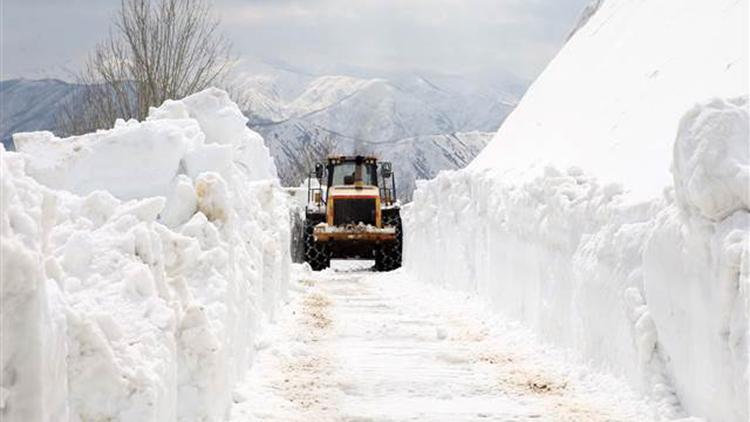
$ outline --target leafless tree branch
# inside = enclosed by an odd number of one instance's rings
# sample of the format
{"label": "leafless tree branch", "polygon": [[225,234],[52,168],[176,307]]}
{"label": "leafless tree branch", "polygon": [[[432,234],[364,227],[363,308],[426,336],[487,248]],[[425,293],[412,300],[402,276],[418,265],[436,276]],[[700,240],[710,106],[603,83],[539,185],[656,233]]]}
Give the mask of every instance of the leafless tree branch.
{"label": "leafless tree branch", "polygon": [[[158,106],[166,100],[184,97],[213,85],[223,86],[230,61],[230,44],[218,31],[219,22],[212,12],[207,0],[121,0],[121,8],[116,16],[108,39],[98,45],[90,56],[78,79],[83,91],[81,95],[64,107],[58,118],[58,125],[64,134],[71,135],[111,127],[117,118],[142,120],[147,116],[149,107]],[[241,92],[236,90],[235,95],[241,96]]]}
{"label": "leafless tree branch", "polygon": [[280,176],[282,183],[287,186],[298,186],[307,179],[311,171],[313,171],[316,163],[324,163],[327,157],[337,153],[338,144],[331,136],[327,136],[319,142],[310,142],[304,143],[301,149],[294,154],[296,160],[291,162],[286,173]]}

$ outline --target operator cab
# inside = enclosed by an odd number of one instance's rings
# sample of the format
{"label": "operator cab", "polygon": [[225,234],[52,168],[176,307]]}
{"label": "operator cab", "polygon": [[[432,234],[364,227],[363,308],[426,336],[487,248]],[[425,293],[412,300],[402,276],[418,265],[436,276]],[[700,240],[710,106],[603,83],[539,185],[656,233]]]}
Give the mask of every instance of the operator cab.
{"label": "operator cab", "polygon": [[[318,163],[315,167],[315,178],[320,181],[321,188],[318,194],[318,201],[312,201],[326,204],[332,188],[355,189],[360,190],[366,188],[376,188],[384,205],[392,205],[395,201],[395,180],[392,173],[390,162],[379,162],[375,157],[365,156],[330,156],[325,165]],[[325,191],[323,188],[323,179],[325,179]]]}
{"label": "operator cab", "polygon": [[[365,186],[378,186],[377,173],[377,162],[375,158],[360,156],[329,157],[327,163],[326,168],[328,177],[327,182],[327,186],[350,186],[354,185]],[[316,168],[316,176],[319,180],[323,178],[323,167],[320,163]]]}

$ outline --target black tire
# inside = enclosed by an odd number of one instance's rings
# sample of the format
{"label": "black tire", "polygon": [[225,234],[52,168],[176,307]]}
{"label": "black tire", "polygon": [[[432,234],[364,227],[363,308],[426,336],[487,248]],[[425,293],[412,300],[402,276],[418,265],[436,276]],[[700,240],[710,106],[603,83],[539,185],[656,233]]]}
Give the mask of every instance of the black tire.
{"label": "black tire", "polygon": [[297,210],[291,212],[292,230],[291,235],[290,250],[292,262],[297,263],[305,262],[304,247],[304,243],[303,239],[305,230],[304,225],[304,219]]}
{"label": "black tire", "polygon": [[375,252],[375,269],[378,271],[390,271],[401,267],[402,263],[402,252],[403,238],[402,225],[399,210],[391,211],[383,211],[383,227],[391,226],[396,228],[396,240],[381,244]]}
{"label": "black tire", "polygon": [[331,256],[329,248],[325,243],[317,242],[314,240],[313,233],[314,227],[321,222],[309,217],[305,219],[303,236],[304,252],[304,261],[308,263],[313,271],[319,271],[329,268]]}

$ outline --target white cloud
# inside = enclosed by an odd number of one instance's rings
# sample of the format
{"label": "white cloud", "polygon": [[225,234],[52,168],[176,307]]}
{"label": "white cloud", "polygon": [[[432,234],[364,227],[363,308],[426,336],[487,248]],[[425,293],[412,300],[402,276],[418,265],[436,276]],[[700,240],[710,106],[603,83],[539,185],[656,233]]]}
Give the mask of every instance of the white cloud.
{"label": "white cloud", "polygon": [[[506,70],[527,78],[535,77],[562,43],[587,0],[237,0],[213,0],[224,30],[240,56],[252,59],[278,60],[306,69],[334,69],[342,66],[392,70],[422,69],[426,68],[457,72]],[[34,76],[35,69],[60,66],[77,67],[96,42],[106,36],[107,26],[119,5],[118,0],[4,0],[2,52],[4,61],[3,76]]]}
{"label": "white cloud", "polygon": [[506,69],[527,78],[534,78],[562,43],[587,0],[357,0],[262,1],[235,1],[217,2],[223,20],[238,49],[250,56],[278,59],[304,67],[331,66],[338,64],[388,69],[438,67],[446,71],[461,72],[485,69]]}

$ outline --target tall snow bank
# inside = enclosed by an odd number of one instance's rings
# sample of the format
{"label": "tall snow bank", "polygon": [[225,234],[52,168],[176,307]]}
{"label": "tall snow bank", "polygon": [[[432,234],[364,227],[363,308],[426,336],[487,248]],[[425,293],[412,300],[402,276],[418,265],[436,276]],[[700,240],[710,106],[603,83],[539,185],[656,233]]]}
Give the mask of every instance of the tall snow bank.
{"label": "tall snow bank", "polygon": [[750,303],[750,138],[748,131],[748,97],[726,101],[717,100],[695,107],[683,117],[675,144],[673,168],[676,200],[672,205],[660,211],[653,220],[651,236],[645,243],[642,257],[645,299],[653,316],[660,349],[666,358],[677,391],[689,411],[720,421],[748,421],[748,381],[750,374],[748,366]]}
{"label": "tall snow bank", "polygon": [[[722,177],[750,165],[746,154],[733,155],[743,146],[750,147],[745,125],[748,114],[745,100],[715,101],[697,108],[687,115],[675,146],[675,157],[684,157],[677,151],[690,151],[685,162],[674,162],[676,192],[635,206],[624,201],[620,184],[604,184],[575,167],[562,172],[550,166],[534,180],[518,182],[501,178],[494,171],[441,173],[435,180],[421,184],[405,216],[405,267],[422,280],[478,294],[504,314],[525,322],[549,341],[577,350],[581,356],[626,377],[633,386],[650,395],[665,416],[698,415],[713,421],[747,421],[748,415],[748,317],[750,313],[750,212],[734,177]],[[703,214],[715,204],[740,204],[718,221]],[[693,195],[690,186],[710,186],[711,195]],[[708,140],[714,147],[694,148]]]}
{"label": "tall snow bank", "polygon": [[290,264],[287,196],[281,189],[262,139],[244,126],[244,118],[221,90],[208,90],[152,110],[148,122],[119,122],[114,129],[61,140],[44,133],[18,135],[20,153],[2,152],[3,189],[2,230],[3,241],[1,305],[3,332],[2,418],[9,421],[120,420],[124,421],[225,420],[230,403],[233,384],[248,371],[255,350],[254,339],[264,320],[272,319],[278,302],[285,296]]}
{"label": "tall snow bank", "polygon": [[489,145],[465,171],[442,173],[434,180],[420,184],[405,215],[405,267],[421,279],[482,295],[499,311],[525,322],[548,340],[576,350],[584,358],[622,375],[635,387],[648,394],[665,416],[697,415],[713,422],[748,421],[748,316],[750,312],[748,186],[747,26],[747,1],[644,1],[606,0],[580,28],[534,84]]}
{"label": "tall snow bank", "polygon": [[[20,159],[6,160],[4,153],[0,165],[0,205],[2,212],[0,223],[0,353],[2,372],[0,390],[0,415],[4,421],[44,421],[66,420],[68,415],[67,396],[67,372],[65,362],[67,351],[65,316],[59,286],[45,276],[44,241],[54,220],[52,196],[40,190],[29,192],[29,186],[37,186],[29,179],[18,180],[12,175],[22,172],[23,163]],[[27,201],[33,201],[35,206],[28,206]]]}

